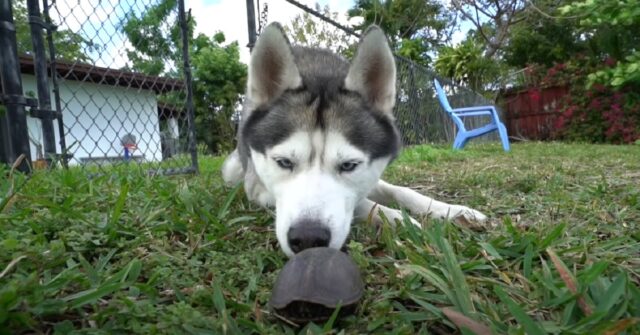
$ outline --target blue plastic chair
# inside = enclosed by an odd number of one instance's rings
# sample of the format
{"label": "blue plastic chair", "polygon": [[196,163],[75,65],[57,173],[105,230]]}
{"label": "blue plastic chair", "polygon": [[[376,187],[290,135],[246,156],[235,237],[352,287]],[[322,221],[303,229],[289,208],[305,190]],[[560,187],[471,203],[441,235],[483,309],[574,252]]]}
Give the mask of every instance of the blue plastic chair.
{"label": "blue plastic chair", "polygon": [[[451,117],[458,128],[458,132],[453,145],[453,149],[462,149],[470,139],[498,130],[504,151],[510,151],[510,145],[506,128],[500,120],[497,112],[494,106],[483,106],[460,108],[452,108],[449,103],[446,94],[437,79],[433,79],[439,101],[442,107]],[[471,130],[467,130],[462,119],[463,117],[484,116],[491,116],[491,122],[484,126]]]}

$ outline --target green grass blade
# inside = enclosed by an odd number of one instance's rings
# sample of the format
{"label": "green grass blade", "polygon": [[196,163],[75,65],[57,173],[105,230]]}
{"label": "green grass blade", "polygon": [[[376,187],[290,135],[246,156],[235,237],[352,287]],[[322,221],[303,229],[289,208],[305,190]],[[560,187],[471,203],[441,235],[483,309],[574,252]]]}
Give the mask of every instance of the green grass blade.
{"label": "green grass blade", "polygon": [[216,309],[222,316],[226,310],[226,306],[224,296],[218,282],[214,282],[213,302]]}
{"label": "green grass blade", "polygon": [[493,257],[497,260],[502,260],[502,257],[498,251],[489,243],[483,242],[479,242],[478,244],[484,248],[487,252],[487,253]]}
{"label": "green grass blade", "polygon": [[555,241],[561,237],[566,227],[566,223],[562,223],[555,226],[553,230],[547,234],[545,232],[545,237],[541,242],[539,246],[538,245],[539,250],[543,250],[547,248]]}
{"label": "green grass blade", "polygon": [[79,254],[78,258],[83,270],[89,279],[90,283],[91,281],[92,286],[98,285],[100,282],[100,278],[97,271],[94,268],[82,255],[83,254]]}
{"label": "green grass blade", "polygon": [[70,308],[73,309],[80,307],[86,304],[94,302],[101,298],[111,294],[117,291],[121,288],[121,283],[110,283],[99,287],[90,289],[73,294],[63,298],[61,300],[70,302]]}
{"label": "green grass blade", "polygon": [[528,244],[525,250],[524,258],[523,263],[523,276],[526,278],[530,278],[532,269],[531,266],[532,266],[533,252],[533,246],[530,242],[530,244]]}
{"label": "green grass blade", "polygon": [[609,287],[604,295],[605,299],[598,304],[595,311],[602,312],[606,312],[610,310],[618,301],[621,298],[625,291],[627,280],[626,275],[620,274]]}
{"label": "green grass blade", "polygon": [[443,255],[444,264],[447,270],[455,298],[456,306],[463,314],[470,315],[475,309],[472,301],[469,287],[466,281],[465,276],[460,267],[459,262],[452,247],[449,242],[442,233],[440,226],[436,226],[434,237],[439,240],[439,246]]}
{"label": "green grass blade", "polygon": [[219,210],[217,216],[218,220],[222,221],[223,220],[229,215],[230,211],[230,207],[236,197],[237,194],[242,187],[242,186],[241,182],[239,184],[232,188],[230,192],[228,194],[224,202],[222,207]]}
{"label": "green grass blade", "polygon": [[328,332],[332,330],[342,307],[341,304],[338,304],[330,317],[325,323],[323,327],[323,332]]}
{"label": "green grass blade", "polygon": [[121,186],[119,195],[114,206],[112,214],[109,223],[109,228],[114,229],[118,222],[120,218],[126,201],[130,186],[128,182],[123,182]]}
{"label": "green grass blade", "polygon": [[104,270],[106,266],[117,251],[115,248],[110,250],[109,251],[106,256],[100,257],[95,267],[95,271],[99,273],[100,272],[104,271]]}
{"label": "green grass blade", "polygon": [[400,267],[402,268],[415,273],[419,275],[432,285],[442,292],[449,298],[452,303],[456,303],[456,298],[453,292],[449,288],[447,282],[434,272],[421,266],[413,265],[405,265]]}
{"label": "green grass blade", "polygon": [[499,298],[501,302],[505,304],[513,317],[515,318],[520,325],[522,325],[528,335],[544,335],[546,334],[542,328],[530,317],[526,313],[523,309],[502,290],[499,286],[495,286],[494,291]]}
{"label": "green grass blade", "polygon": [[123,282],[133,283],[137,280],[141,273],[142,269],[142,263],[137,259],[133,259],[127,266],[125,276],[123,276],[122,281]]}
{"label": "green grass blade", "polygon": [[583,286],[587,286],[594,282],[597,278],[601,276],[605,270],[609,267],[610,263],[606,261],[602,261],[592,264],[587,270],[583,271],[580,275],[580,281]]}

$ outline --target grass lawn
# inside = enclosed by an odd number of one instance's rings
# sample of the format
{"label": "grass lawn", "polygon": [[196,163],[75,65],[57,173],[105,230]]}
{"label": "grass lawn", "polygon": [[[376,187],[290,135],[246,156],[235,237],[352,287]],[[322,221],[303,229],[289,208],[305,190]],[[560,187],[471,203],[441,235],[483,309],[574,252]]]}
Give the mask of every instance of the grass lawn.
{"label": "grass lawn", "polygon": [[513,145],[513,153],[503,153],[498,145],[472,145],[460,153],[439,146],[410,148],[385,172],[387,181],[411,186],[440,200],[468,205],[489,214],[492,223],[479,232],[448,222],[422,218],[423,230],[407,225],[374,227],[366,222],[356,223],[349,247],[364,276],[367,290],[355,316],[298,330],[275,317],[266,306],[275,277],[286,260],[275,239],[272,213],[248,203],[241,190],[224,188],[219,175],[220,158],[200,157],[202,174],[195,176],[150,177],[121,172],[90,177],[78,170],[35,173],[29,180],[0,167],[0,334],[42,333],[199,334],[225,333],[284,334],[306,333],[451,334],[546,334],[640,334],[640,145],[612,146],[526,143]]}

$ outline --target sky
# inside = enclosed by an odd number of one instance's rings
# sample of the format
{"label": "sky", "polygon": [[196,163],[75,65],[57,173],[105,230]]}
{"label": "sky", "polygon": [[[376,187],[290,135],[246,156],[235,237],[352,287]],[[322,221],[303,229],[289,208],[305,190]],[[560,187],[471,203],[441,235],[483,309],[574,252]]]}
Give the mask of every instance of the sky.
{"label": "sky", "polygon": [[[185,0],[185,6],[192,9],[192,14],[195,18],[197,23],[197,31],[210,35],[219,30],[224,33],[228,41],[238,41],[241,48],[241,61],[247,63],[249,59],[248,40],[246,0]],[[268,5],[268,22],[277,21],[284,25],[293,20],[296,16],[304,13],[301,9],[283,0],[259,0],[261,9],[256,8],[256,16],[259,17],[259,13],[265,3]],[[343,23],[348,23],[346,14],[347,10],[351,8],[354,2],[353,0],[299,0],[299,2],[313,8],[315,3],[319,3],[323,7],[328,4],[331,10],[339,13],[339,20]]]}
{"label": "sky", "polygon": [[[132,47],[126,37],[118,31],[119,21],[129,12],[140,13],[143,9],[141,4],[154,4],[154,0],[123,1],[115,0],[57,0],[51,10],[51,17],[59,24],[61,29],[68,29],[75,32],[79,32],[85,37],[102,47],[88,52],[89,56],[94,60],[96,65],[114,68],[120,68],[126,65],[127,60],[126,49]],[[185,5],[197,22],[196,32],[212,36],[218,31],[223,31],[228,42],[239,41],[242,62],[247,63],[249,59],[247,17],[246,0],[185,0]],[[259,0],[260,8],[256,8],[256,14],[257,20],[264,5],[268,4],[268,22],[277,21],[285,25],[292,21],[296,16],[302,14],[302,10],[283,0]],[[354,0],[298,0],[302,3],[313,8],[316,2],[323,6],[328,5],[331,10],[338,13],[338,20],[342,23],[349,23],[346,13],[353,5]],[[463,39],[465,33],[459,31],[454,34],[453,39],[454,44]]]}
{"label": "sky", "polygon": [[[223,31],[228,41],[238,40],[241,47],[241,61],[247,63],[249,59],[249,50],[245,47],[248,43],[248,33],[246,13],[246,1],[240,0],[185,0],[187,8],[192,8],[192,13],[195,17],[198,24],[197,31],[209,35],[218,30]],[[264,4],[268,4],[268,22],[277,21],[285,25],[298,15],[303,14],[302,10],[283,0],[259,0],[261,9]],[[297,1],[313,8],[316,2],[322,6],[328,5],[332,12],[338,12],[339,23],[349,23],[346,13],[354,4],[354,0],[300,0]],[[456,44],[463,39],[470,26],[462,24],[463,31],[458,31],[453,34],[452,42]],[[259,11],[256,7],[256,16],[259,17]]]}

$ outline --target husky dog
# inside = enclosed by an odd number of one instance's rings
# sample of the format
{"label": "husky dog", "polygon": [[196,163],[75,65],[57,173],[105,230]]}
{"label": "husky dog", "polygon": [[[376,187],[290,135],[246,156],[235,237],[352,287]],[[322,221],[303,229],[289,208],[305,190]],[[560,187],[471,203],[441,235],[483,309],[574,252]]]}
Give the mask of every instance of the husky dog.
{"label": "husky dog", "polygon": [[355,56],[351,63],[328,50],[291,46],[280,24],[272,23],[263,30],[252,52],[249,68],[246,98],[239,129],[237,149],[226,158],[222,168],[223,179],[229,186],[243,181],[246,194],[250,200],[263,206],[276,207],[276,235],[283,252],[289,256],[310,247],[323,246],[339,249],[345,243],[353,220],[370,217],[379,222],[381,210],[391,222],[402,218],[401,211],[384,206],[397,204],[408,209],[413,215],[426,215],[443,219],[461,218],[468,222],[482,223],[487,219],[484,214],[464,206],[452,205],[431,199],[408,188],[389,184],[379,179],[385,168],[398,154],[402,143],[392,115],[396,97],[395,87],[396,77],[395,62],[384,33],[376,26],[370,27],[362,36]]}

